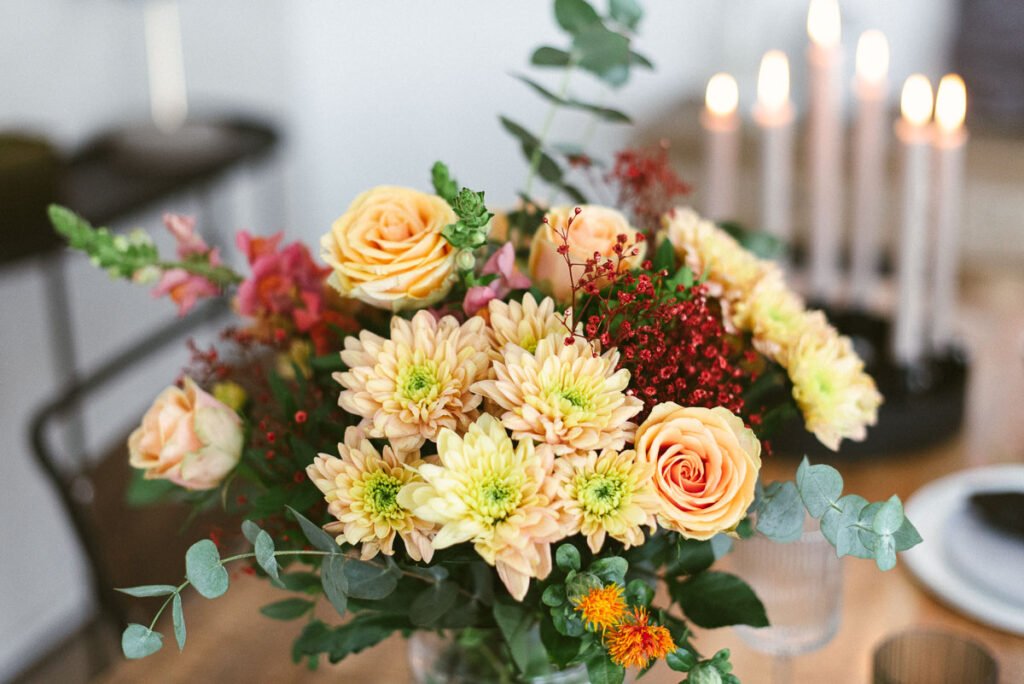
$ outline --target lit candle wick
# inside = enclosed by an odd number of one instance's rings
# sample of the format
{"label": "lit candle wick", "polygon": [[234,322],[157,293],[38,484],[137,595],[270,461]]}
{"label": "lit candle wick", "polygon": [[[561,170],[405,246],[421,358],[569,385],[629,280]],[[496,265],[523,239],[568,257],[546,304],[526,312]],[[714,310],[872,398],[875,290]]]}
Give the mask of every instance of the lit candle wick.
{"label": "lit candle wick", "polygon": [[889,45],[884,35],[880,31],[872,29],[864,32],[859,38],[856,54],[856,73],[858,77],[868,83],[879,84],[885,81],[887,75],[890,57]]}
{"label": "lit candle wick", "polygon": [[935,120],[942,133],[954,133],[960,129],[964,122],[966,110],[966,91],[964,83],[961,77],[955,74],[948,74],[942,78],[937,90],[935,109]]}
{"label": "lit candle wick", "polygon": [[901,96],[901,113],[904,120],[910,125],[916,127],[924,127],[932,117],[933,103],[932,89],[929,80],[923,74],[913,74],[905,81]]}
{"label": "lit candle wick", "polygon": [[710,78],[706,90],[706,108],[714,115],[718,117],[729,117],[734,114],[738,106],[738,88],[735,80],[731,75],[724,73],[717,73]]}

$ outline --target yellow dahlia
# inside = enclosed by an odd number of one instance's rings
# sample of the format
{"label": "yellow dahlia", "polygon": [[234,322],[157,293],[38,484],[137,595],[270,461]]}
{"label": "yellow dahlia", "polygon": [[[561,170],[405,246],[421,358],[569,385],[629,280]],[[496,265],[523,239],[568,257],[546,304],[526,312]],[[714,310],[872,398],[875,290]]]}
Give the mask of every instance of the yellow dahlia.
{"label": "yellow dahlia", "polygon": [[647,609],[637,606],[630,616],[606,634],[606,643],[609,655],[614,663],[624,667],[645,668],[652,659],[660,659],[675,651],[677,648],[668,629],[663,626],[651,625]]}
{"label": "yellow dahlia", "polygon": [[461,438],[450,429],[442,429],[438,437],[439,465],[422,463],[417,469],[423,480],[406,484],[399,493],[397,502],[418,517],[441,526],[432,542],[435,550],[470,541],[479,555],[495,568],[511,595],[521,601],[529,589],[530,577],[545,578],[551,570],[550,544],[564,537],[553,506],[554,482],[550,476],[553,459],[551,450],[543,446],[535,448],[531,440],[521,440],[515,446],[502,426],[493,416],[484,413]]}
{"label": "yellow dahlia", "polygon": [[599,456],[596,451],[585,455],[567,456],[556,461],[554,475],[558,488],[558,495],[562,513],[562,524],[568,536],[578,533],[586,534],[589,547],[595,554],[599,552],[608,534],[628,547],[642,544],[644,540],[643,526],[648,526],[652,532],[656,529],[655,516],[661,506],[652,486],[655,470],[654,463],[638,461],[633,450],[619,452],[604,450]]}
{"label": "yellow dahlia", "polygon": [[486,376],[489,365],[488,344],[484,330],[485,322],[476,316],[461,325],[450,315],[438,320],[427,311],[420,311],[410,321],[397,317],[392,318],[390,340],[366,331],[346,338],[341,357],[350,370],[334,374],[334,378],[346,389],[340,393],[339,405],[348,412],[364,417],[361,424],[371,438],[387,438],[397,450],[416,450],[428,439],[434,440],[441,429],[464,430],[477,415],[481,397],[469,390],[472,384]]}
{"label": "yellow dahlia", "polygon": [[417,517],[397,502],[397,495],[402,486],[420,479],[415,469],[422,463],[417,452],[397,451],[387,444],[380,453],[360,429],[351,427],[346,430],[344,442],[338,445],[339,457],[321,453],[306,469],[308,477],[324,493],[329,512],[338,520],[324,526],[325,530],[336,535],[337,542],[361,546],[361,556],[365,561],[381,553],[392,556],[395,536],[400,536],[412,560],[430,562],[433,552],[429,537],[434,525]]}
{"label": "yellow dahlia", "polygon": [[627,608],[621,585],[613,584],[593,588],[577,600],[572,601],[573,607],[590,630],[602,633],[618,624],[626,614]]}
{"label": "yellow dahlia", "polygon": [[490,399],[503,410],[500,420],[516,439],[529,439],[551,446],[556,455],[610,449],[620,449],[631,439],[636,426],[630,421],[644,406],[639,399],[625,393],[630,378],[627,369],[617,370],[618,354],[614,349],[598,356],[588,341],[575,337],[569,345],[565,345],[565,335],[553,334],[539,341],[533,354],[520,346],[506,345],[501,360],[493,363],[494,378],[474,383],[472,390]]}
{"label": "yellow dahlia", "polygon": [[788,363],[788,374],[794,386],[793,395],[804,416],[806,428],[821,442],[832,450],[837,450],[842,439],[864,440],[867,426],[875,424],[882,398],[872,378],[864,372],[862,361],[853,350],[849,338],[839,335],[832,327],[812,325],[805,329],[789,354]]}
{"label": "yellow dahlia", "polygon": [[527,292],[521,303],[514,301],[507,302],[497,299],[492,300],[488,303],[490,324],[487,331],[491,346],[491,358],[496,361],[502,361],[502,351],[507,343],[511,343],[522,347],[531,353],[535,351],[539,340],[553,334],[567,335],[569,331],[563,321],[563,317],[555,311],[555,304],[553,298],[545,297],[539,304],[531,294]]}

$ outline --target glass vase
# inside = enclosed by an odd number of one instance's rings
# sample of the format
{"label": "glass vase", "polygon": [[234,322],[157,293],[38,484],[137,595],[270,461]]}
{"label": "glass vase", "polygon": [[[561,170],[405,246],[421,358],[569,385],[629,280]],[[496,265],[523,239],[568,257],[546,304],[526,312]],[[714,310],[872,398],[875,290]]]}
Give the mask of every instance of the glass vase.
{"label": "glass vase", "polygon": [[550,663],[536,628],[530,636],[531,657],[525,674],[520,676],[512,663],[500,634],[495,630],[454,630],[442,632],[415,632],[408,642],[408,653],[413,682],[417,684],[588,684],[587,669],[582,665],[560,670]]}

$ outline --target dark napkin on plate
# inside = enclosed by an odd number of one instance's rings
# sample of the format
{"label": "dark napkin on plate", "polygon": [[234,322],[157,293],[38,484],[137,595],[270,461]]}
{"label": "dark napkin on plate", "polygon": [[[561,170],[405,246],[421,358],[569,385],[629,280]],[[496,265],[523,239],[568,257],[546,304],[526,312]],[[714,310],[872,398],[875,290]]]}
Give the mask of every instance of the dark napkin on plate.
{"label": "dark napkin on plate", "polygon": [[993,491],[982,493],[975,493],[970,498],[971,505],[986,523],[999,530],[1024,537],[1024,492],[1016,491],[1003,492]]}

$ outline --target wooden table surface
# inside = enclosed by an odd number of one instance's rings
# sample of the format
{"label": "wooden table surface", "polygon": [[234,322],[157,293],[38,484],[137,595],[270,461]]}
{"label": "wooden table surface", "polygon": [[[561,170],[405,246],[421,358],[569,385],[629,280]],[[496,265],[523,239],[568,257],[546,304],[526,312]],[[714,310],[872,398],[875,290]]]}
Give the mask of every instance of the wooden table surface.
{"label": "wooden table surface", "polygon": [[[850,490],[875,501],[895,493],[905,498],[925,483],[956,470],[996,462],[1024,462],[1024,280],[1020,274],[1004,273],[968,282],[963,308],[964,336],[973,360],[965,428],[957,439],[938,448],[896,458],[838,464]],[[314,682],[318,681],[402,683],[410,681],[404,643],[399,637],[314,673],[290,663],[290,644],[301,625],[264,619],[256,608],[284,596],[264,582],[245,576],[235,578],[227,595],[212,602],[194,596],[185,609],[189,629],[187,649],[179,654],[174,646],[170,623],[162,626],[168,642],[163,651],[143,661],[119,663],[100,680],[109,684],[143,682]],[[999,660],[1002,683],[1024,683],[1024,639],[985,627],[949,609],[925,592],[903,567],[881,574],[870,561],[844,558],[844,609],[841,627],[833,640],[821,650],[796,658],[794,682],[864,683],[869,681],[872,649],[887,635],[911,627],[940,628],[963,634],[983,643]],[[731,629],[699,631],[697,644],[707,655],[722,647],[731,648],[736,672],[746,684],[770,681],[771,659],[748,648]],[[775,459],[764,464],[767,480],[792,476],[797,463]],[[678,681],[679,676],[660,663],[644,681],[659,684]]]}

